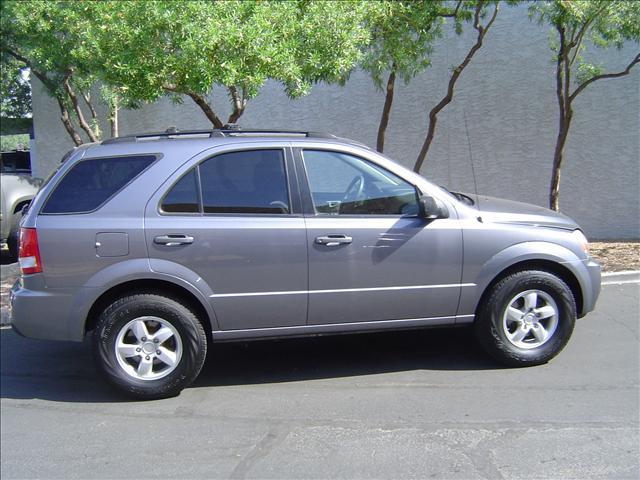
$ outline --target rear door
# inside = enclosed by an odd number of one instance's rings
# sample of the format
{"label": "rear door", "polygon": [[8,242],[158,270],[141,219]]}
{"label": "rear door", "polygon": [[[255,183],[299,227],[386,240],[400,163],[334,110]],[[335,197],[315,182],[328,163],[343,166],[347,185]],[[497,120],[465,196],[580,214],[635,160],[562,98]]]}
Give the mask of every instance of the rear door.
{"label": "rear door", "polygon": [[353,154],[337,151],[314,149],[296,150],[298,164],[304,169],[300,176],[308,180],[303,185],[305,203],[311,203],[311,210],[306,218],[308,233],[309,261],[309,324],[328,324],[434,318],[450,317],[453,323],[461,290],[462,235],[456,218],[429,220],[418,217],[417,193],[414,186],[372,162]]}
{"label": "rear door", "polygon": [[299,208],[299,198],[290,149],[275,144],[261,147],[248,147],[205,155],[179,170],[147,205],[145,231],[152,268],[170,273],[178,264],[196,272],[212,291],[209,298],[221,330],[249,329],[301,325],[306,323],[308,276],[307,250],[304,220]]}

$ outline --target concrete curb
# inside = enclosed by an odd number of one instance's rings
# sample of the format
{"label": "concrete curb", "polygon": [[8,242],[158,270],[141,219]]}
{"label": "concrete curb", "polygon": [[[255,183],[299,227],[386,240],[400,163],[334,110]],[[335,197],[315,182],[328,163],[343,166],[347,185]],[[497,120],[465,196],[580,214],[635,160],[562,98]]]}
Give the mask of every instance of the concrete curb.
{"label": "concrete curb", "polygon": [[601,286],[612,285],[629,284],[636,283],[640,283],[640,271],[634,271],[610,272],[606,272],[602,274],[602,279]]}

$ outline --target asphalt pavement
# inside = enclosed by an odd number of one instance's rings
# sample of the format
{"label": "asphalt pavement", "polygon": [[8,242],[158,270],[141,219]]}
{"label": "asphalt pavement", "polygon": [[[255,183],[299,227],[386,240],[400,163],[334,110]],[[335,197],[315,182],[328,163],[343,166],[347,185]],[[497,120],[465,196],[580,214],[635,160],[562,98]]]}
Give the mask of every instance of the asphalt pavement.
{"label": "asphalt pavement", "polygon": [[640,478],[639,316],[640,284],[633,283],[605,285],[596,311],[579,321],[567,348],[548,365],[523,369],[501,368],[483,354],[466,328],[216,345],[198,381],[178,397],[162,401],[131,402],[109,389],[93,367],[91,345],[26,340],[7,328],[0,331],[1,377],[1,478],[375,478],[602,478]]}

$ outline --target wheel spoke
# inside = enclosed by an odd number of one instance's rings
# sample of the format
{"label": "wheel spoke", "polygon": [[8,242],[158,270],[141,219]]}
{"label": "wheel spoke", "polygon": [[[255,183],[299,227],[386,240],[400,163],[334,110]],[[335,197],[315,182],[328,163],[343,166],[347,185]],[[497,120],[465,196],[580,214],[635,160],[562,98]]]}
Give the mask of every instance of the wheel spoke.
{"label": "wheel spoke", "polygon": [[538,296],[536,292],[532,292],[525,295],[524,300],[524,305],[526,310],[532,309],[536,308]]}
{"label": "wheel spoke", "polygon": [[141,357],[141,360],[139,365],[138,366],[137,370],[137,374],[142,377],[144,377],[148,375],[152,372],[152,369],[153,363],[151,359],[147,360],[146,361],[146,357]]}
{"label": "wheel spoke", "polygon": [[153,340],[158,340],[159,345],[163,343],[168,339],[173,336],[173,332],[167,327],[161,327],[152,337]]}
{"label": "wheel spoke", "polygon": [[548,337],[548,333],[546,329],[540,324],[537,324],[532,330],[533,334],[540,343],[544,342]]}
{"label": "wheel spoke", "polygon": [[143,320],[137,320],[131,327],[134,334],[138,341],[143,341],[142,338],[148,338],[149,334],[145,324]]}
{"label": "wheel spoke", "polygon": [[125,357],[132,357],[137,355],[141,354],[135,350],[140,347],[134,344],[119,343],[117,347],[117,350],[119,354]]}
{"label": "wheel spoke", "polygon": [[515,342],[519,342],[523,340],[526,337],[530,330],[530,327],[524,326],[520,326],[510,337],[511,341]]}
{"label": "wheel spoke", "polygon": [[160,353],[157,357],[158,359],[170,367],[175,365],[176,361],[176,354],[168,349],[164,347],[160,347],[157,349],[161,352]]}
{"label": "wheel spoke", "polygon": [[548,305],[543,307],[534,310],[534,311],[538,317],[538,319],[543,319],[551,317],[557,314],[555,310],[552,306]]}
{"label": "wheel spoke", "polygon": [[519,310],[515,308],[510,306],[507,310],[507,320],[520,323],[523,313]]}

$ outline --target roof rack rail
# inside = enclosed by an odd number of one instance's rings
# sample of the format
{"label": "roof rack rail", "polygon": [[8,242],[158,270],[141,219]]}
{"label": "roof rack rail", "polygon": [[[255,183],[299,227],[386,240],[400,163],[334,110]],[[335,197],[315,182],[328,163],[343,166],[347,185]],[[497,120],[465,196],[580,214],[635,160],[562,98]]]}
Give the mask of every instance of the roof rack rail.
{"label": "roof rack rail", "polygon": [[235,124],[227,124],[223,128],[206,130],[180,130],[174,126],[169,128],[163,132],[154,132],[128,135],[104,140],[100,143],[105,145],[128,142],[135,142],[139,139],[185,136],[207,135],[211,138],[218,137],[243,136],[241,135],[254,136],[266,135],[285,136],[302,136],[312,138],[319,138],[332,139],[339,138],[330,133],[296,130],[266,129],[243,129],[239,126]]}

